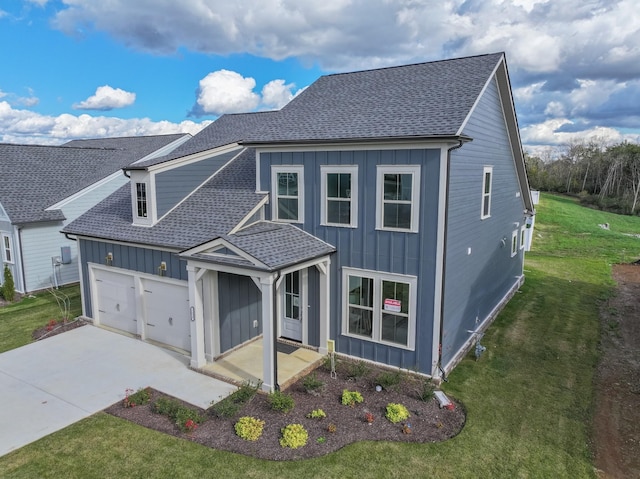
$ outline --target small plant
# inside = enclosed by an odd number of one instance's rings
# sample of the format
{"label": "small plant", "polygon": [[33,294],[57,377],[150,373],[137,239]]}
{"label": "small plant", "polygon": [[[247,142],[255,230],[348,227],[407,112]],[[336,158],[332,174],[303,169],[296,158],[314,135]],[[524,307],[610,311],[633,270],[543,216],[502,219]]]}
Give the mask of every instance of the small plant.
{"label": "small plant", "polygon": [[252,417],[244,416],[237,421],[234,427],[236,434],[241,438],[248,441],[256,441],[261,437],[265,423],[265,421]]}
{"label": "small plant", "polygon": [[364,418],[367,423],[372,424],[374,421],[374,416],[371,412],[367,411],[364,415]]}
{"label": "small plant", "polygon": [[333,434],[334,433],[337,431],[337,426],[334,424],[332,423],[327,426],[327,431]]}
{"label": "small plant", "polygon": [[123,405],[125,408],[134,407],[138,405],[143,405],[149,402],[150,398],[150,393],[148,388],[141,388],[136,392],[132,389],[125,389],[125,397],[123,401]]}
{"label": "small plant", "polygon": [[280,391],[275,391],[270,393],[268,397],[268,401],[272,409],[278,411],[285,413],[289,412],[294,408],[295,404],[293,397],[291,395],[284,393]]}
{"label": "small plant", "polygon": [[342,394],[341,403],[350,407],[354,407],[356,403],[363,403],[363,397],[360,392],[356,391],[351,391],[344,389]]}
{"label": "small plant", "polygon": [[316,439],[316,441],[318,444],[322,444],[326,443],[326,438],[322,436]]}
{"label": "small plant", "polygon": [[417,393],[418,399],[424,402],[428,401],[433,397],[434,393],[435,387],[431,381],[427,379],[422,384],[420,388]]}
{"label": "small plant", "polygon": [[197,428],[198,424],[191,419],[189,419],[185,422],[184,426],[185,432],[189,433],[190,434],[194,432]]}
{"label": "small plant", "polygon": [[348,378],[357,379],[365,376],[369,373],[369,368],[368,364],[363,361],[355,361],[347,363],[347,369],[346,373]]}
{"label": "small plant", "polygon": [[313,395],[318,395],[323,388],[324,384],[321,380],[317,379],[316,373],[314,372],[304,378],[302,384],[306,392]]}
{"label": "small plant", "polygon": [[300,424],[290,424],[281,429],[282,436],[279,441],[281,446],[290,448],[294,449],[305,446],[307,442],[308,438],[308,433],[306,429]]}
{"label": "small plant", "polygon": [[250,401],[255,395],[261,384],[254,385],[247,381],[234,392],[225,398],[218,402],[213,404],[211,408],[211,414],[215,415],[222,418],[230,418],[236,416],[242,406]]}
{"label": "small plant", "polygon": [[322,419],[326,417],[326,413],[321,409],[316,409],[307,414],[307,418],[316,419]]}
{"label": "small plant", "polygon": [[6,301],[11,302],[14,300],[15,294],[15,288],[13,276],[11,271],[6,263],[3,272],[3,283],[0,287],[0,292],[2,296]]}
{"label": "small plant", "polygon": [[403,378],[402,372],[398,369],[397,371],[385,371],[379,374],[376,378],[376,383],[380,385],[385,390],[389,390],[394,388],[398,386],[401,382]]}
{"label": "small plant", "polygon": [[385,416],[389,421],[393,423],[397,423],[402,421],[406,419],[410,416],[408,409],[404,405],[397,403],[389,403],[386,407],[386,412]]}
{"label": "small plant", "polygon": [[50,332],[56,327],[58,323],[55,319],[50,319],[52,320],[49,320],[46,326],[46,331]]}

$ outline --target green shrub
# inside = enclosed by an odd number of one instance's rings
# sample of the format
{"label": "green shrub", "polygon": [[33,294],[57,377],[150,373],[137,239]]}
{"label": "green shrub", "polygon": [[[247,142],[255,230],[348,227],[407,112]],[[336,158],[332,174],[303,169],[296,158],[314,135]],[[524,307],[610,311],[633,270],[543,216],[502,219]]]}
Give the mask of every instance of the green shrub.
{"label": "green shrub", "polygon": [[418,390],[417,395],[419,400],[426,402],[430,400],[433,396],[435,390],[435,386],[431,381],[427,379],[422,383],[422,387]]}
{"label": "green shrub", "polygon": [[6,266],[5,264],[3,274],[3,283],[1,287],[0,286],[0,291],[4,299],[9,302],[13,301],[15,297],[15,288],[13,276],[10,269],[7,264]]}
{"label": "green shrub", "polygon": [[250,401],[255,395],[261,384],[254,385],[247,381],[234,392],[222,400],[212,405],[211,410],[211,414],[221,418],[231,418],[237,415],[243,405]]}
{"label": "green shrub", "polygon": [[282,436],[279,441],[282,447],[288,447],[293,449],[305,446],[307,442],[308,438],[308,433],[306,429],[300,424],[290,424],[281,430]]}
{"label": "green shrub", "polygon": [[385,371],[379,374],[376,378],[376,383],[380,385],[384,390],[389,390],[397,386],[402,382],[403,376],[402,372],[398,369],[397,371]]}
{"label": "green shrub", "polygon": [[155,402],[153,407],[153,411],[159,414],[172,418],[174,418],[177,412],[178,406],[179,408],[179,403],[176,401],[166,397],[159,397]]}
{"label": "green shrub", "polygon": [[252,417],[244,416],[237,421],[234,427],[236,434],[241,438],[248,441],[255,441],[259,439],[262,434],[265,423],[265,421]]}
{"label": "green shrub", "polygon": [[321,419],[326,417],[326,413],[321,409],[316,409],[307,414],[307,418],[316,419]]}
{"label": "green shrub", "polygon": [[386,407],[386,412],[385,416],[389,421],[393,423],[397,423],[406,419],[410,416],[408,409],[404,405],[396,403],[389,403]]}
{"label": "green shrub", "polygon": [[316,373],[314,372],[305,377],[302,384],[306,392],[317,396],[324,386],[324,384],[321,380],[317,379]]}
{"label": "green shrub", "polygon": [[157,413],[168,417],[175,422],[176,425],[181,431],[186,432],[194,430],[196,425],[202,423],[204,419],[198,412],[181,404],[179,401],[164,397],[160,397],[154,404],[153,410]]}
{"label": "green shrub", "polygon": [[289,412],[294,408],[295,404],[293,397],[288,394],[284,393],[280,391],[274,391],[268,395],[268,401],[272,409],[278,411],[285,413]]}
{"label": "green shrub", "polygon": [[148,388],[140,388],[134,393],[132,389],[127,389],[125,393],[125,397],[123,403],[125,408],[137,406],[147,404],[150,399],[150,393]]}
{"label": "green shrub", "polygon": [[363,397],[360,392],[356,391],[350,391],[346,389],[342,392],[341,404],[353,407],[357,403],[363,403]]}
{"label": "green shrub", "polygon": [[369,371],[369,365],[363,361],[354,361],[352,362],[348,362],[346,368],[346,373],[348,378],[357,379],[363,377],[367,375]]}

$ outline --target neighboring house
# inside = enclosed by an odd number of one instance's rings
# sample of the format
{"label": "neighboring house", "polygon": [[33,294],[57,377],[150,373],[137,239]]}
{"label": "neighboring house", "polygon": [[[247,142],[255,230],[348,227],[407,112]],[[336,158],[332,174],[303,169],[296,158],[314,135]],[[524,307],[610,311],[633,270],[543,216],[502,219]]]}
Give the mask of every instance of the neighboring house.
{"label": "neighboring house", "polygon": [[440,377],[451,370],[523,282],[525,223],[533,211],[505,59],[502,53],[321,77],[280,111],[223,116],[169,155],[125,168],[132,181],[64,229],[79,238],[84,314],[98,323],[181,349],[191,355],[191,367],[199,368],[255,337],[263,335],[263,388],[276,388],[272,345],[275,337],[287,338],[326,352],[332,340],[338,353]]}
{"label": "neighboring house", "polygon": [[157,155],[164,155],[192,136],[187,134],[145,136],[73,141],[61,146],[47,146],[0,144],[0,242],[2,249],[0,260],[11,268],[17,292],[25,293],[79,281],[76,242],[64,236],[59,230],[128,182],[121,168],[139,160],[145,160]]}

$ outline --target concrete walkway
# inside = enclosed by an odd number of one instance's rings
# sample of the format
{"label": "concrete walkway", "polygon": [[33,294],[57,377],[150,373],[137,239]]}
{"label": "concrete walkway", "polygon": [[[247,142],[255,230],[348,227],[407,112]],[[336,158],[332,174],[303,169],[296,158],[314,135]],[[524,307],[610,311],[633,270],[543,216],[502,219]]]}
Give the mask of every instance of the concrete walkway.
{"label": "concrete walkway", "polygon": [[95,413],[123,399],[127,388],[136,389],[149,386],[202,408],[207,408],[213,400],[217,401],[236,390],[235,386],[192,371],[188,367],[189,359],[182,355],[129,337],[88,325],[23,347],[0,354],[0,457],[10,452]]}

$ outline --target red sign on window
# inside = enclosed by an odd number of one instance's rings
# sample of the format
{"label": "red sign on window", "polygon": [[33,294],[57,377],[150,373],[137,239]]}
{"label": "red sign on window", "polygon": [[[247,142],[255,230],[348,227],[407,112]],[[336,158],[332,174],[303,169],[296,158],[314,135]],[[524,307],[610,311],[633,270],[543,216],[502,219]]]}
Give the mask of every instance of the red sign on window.
{"label": "red sign on window", "polygon": [[400,312],[401,310],[401,301],[399,300],[386,298],[385,300],[384,298],[384,310],[395,312]]}

